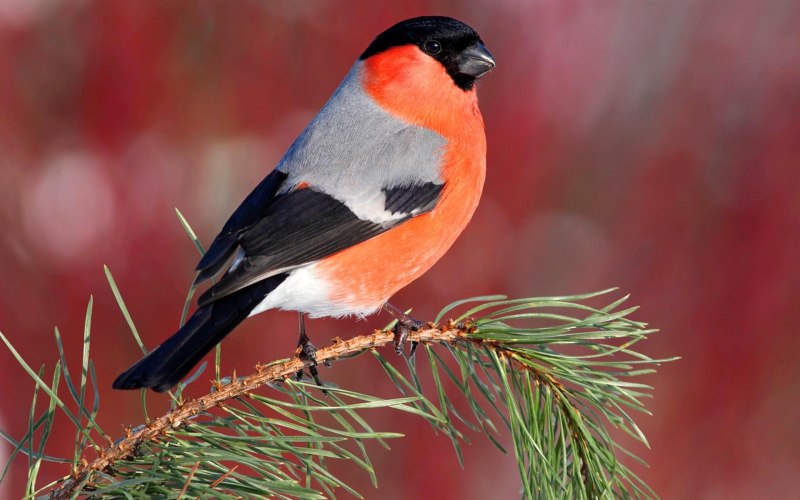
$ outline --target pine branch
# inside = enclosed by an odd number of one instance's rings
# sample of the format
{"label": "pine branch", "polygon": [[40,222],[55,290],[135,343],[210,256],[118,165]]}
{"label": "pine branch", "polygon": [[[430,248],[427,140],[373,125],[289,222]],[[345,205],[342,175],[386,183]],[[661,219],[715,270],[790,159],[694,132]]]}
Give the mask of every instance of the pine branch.
{"label": "pine branch", "polygon": [[[196,399],[186,401],[135,432],[129,432],[125,438],[112,445],[100,450],[96,459],[81,466],[73,472],[72,478],[50,493],[52,499],[70,499],[78,486],[86,481],[87,477],[94,472],[110,470],[117,461],[130,457],[143,442],[152,442],[164,438],[172,430],[177,429],[184,425],[193,417],[212,408],[221,406],[231,399],[249,396],[251,392],[265,385],[290,378],[303,369],[311,366],[311,361],[297,357],[267,365],[258,365],[254,374],[244,377],[225,385],[217,384],[215,391]],[[380,347],[393,341],[394,337],[393,332],[377,330],[373,334],[359,336],[346,340],[336,339],[334,345],[316,350],[317,363],[322,363],[352,356],[369,349]],[[407,340],[424,344],[434,342],[446,342],[451,343],[467,340],[468,326],[449,325],[445,328],[433,328],[412,332]]]}
{"label": "pine branch", "polygon": [[[420,415],[451,438],[460,462],[460,442],[466,439],[459,424],[484,432],[500,450],[505,451],[494,436],[498,430],[489,414],[494,412],[510,430],[525,498],[652,497],[656,495],[616,458],[617,452],[629,454],[609,437],[603,420],[647,444],[627,410],[645,411],[641,401],[649,387],[623,379],[654,371],[648,366],[660,363],[630,349],[634,344],[654,331],[626,318],[635,308],[617,310],[624,298],[598,309],[580,303],[599,294],[581,296],[508,300],[497,296],[472,299],[478,304],[440,327],[431,322],[426,329],[411,333],[409,340],[421,343],[417,356],[427,357],[436,399],[426,398],[415,361],[407,363],[409,378],[381,356],[378,348],[395,340],[392,331],[384,330],[346,340],[336,339],[333,345],[316,350],[318,362],[350,359],[370,351],[403,396],[390,400],[326,386],[329,396],[315,396],[316,386],[293,381],[292,376],[311,364],[296,357],[257,367],[254,374],[225,383],[215,381],[209,393],[197,399],[176,403],[168,413],[130,432],[112,445],[95,421],[98,397],[89,352],[89,308],[84,340],[84,375],[77,388],[64,363],[58,363],[51,385],[26,364],[4,336],[0,337],[50,399],[47,414],[36,420],[34,402],[28,434],[18,441],[5,437],[31,461],[30,497],[49,491],[52,498],[71,498],[78,494],[144,497],[209,494],[217,496],[272,496],[288,498],[321,498],[334,496],[333,489],[342,487],[357,497],[358,493],[328,472],[324,459],[349,459],[366,470],[378,485],[362,440],[397,438],[400,434],[374,432],[358,412],[369,408],[388,407]],[[35,489],[35,475],[42,460],[61,461],[43,454],[56,406],[66,413],[77,429],[76,442],[89,445],[98,455],[92,461],[73,459],[73,473],[54,484]],[[78,407],[76,414],[56,395],[61,373]],[[455,409],[454,393],[464,397],[476,420],[467,419]],[[291,398],[288,403],[255,392],[265,385]],[[321,411],[329,414],[340,424],[338,429],[319,423],[312,415]],[[586,349],[587,354],[560,354],[551,347],[565,344]],[[92,411],[85,408],[88,381],[96,388]],[[437,321],[470,300],[450,305],[438,315]],[[240,465],[255,470],[258,480],[237,470]],[[37,448],[32,443],[39,428],[45,431]],[[336,443],[355,442],[357,454]],[[565,309],[583,311],[581,318],[562,313]],[[521,321],[545,323],[538,326],[511,326]],[[444,348],[451,356],[450,362],[436,353]],[[59,336],[59,355],[65,359]],[[347,404],[341,397],[357,401]]]}
{"label": "pine branch", "polygon": [[[359,493],[329,472],[328,460],[343,460],[366,471],[377,488],[377,479],[364,443],[371,440],[388,448],[383,440],[402,437],[401,433],[374,431],[361,414],[372,408],[390,408],[420,416],[451,439],[459,462],[465,427],[484,434],[501,452],[497,419],[510,431],[524,498],[651,498],[656,496],[617,456],[640,460],[609,436],[608,426],[619,428],[646,446],[647,441],[629,412],[647,412],[642,401],[652,388],[626,379],[654,372],[654,366],[672,359],[655,360],[632,349],[635,344],[656,331],[628,318],[637,308],[619,309],[627,296],[597,309],[584,302],[598,300],[614,290],[571,296],[513,299],[494,295],[462,300],[445,307],[425,329],[411,333],[409,340],[421,343],[416,358],[407,359],[403,373],[380,354],[379,347],[393,341],[394,334],[388,329],[346,340],[336,339],[332,345],[316,351],[317,362],[349,360],[369,352],[402,396],[394,399],[327,386],[322,397],[318,386],[294,380],[292,376],[311,364],[296,357],[258,366],[255,373],[243,378],[220,378],[220,351],[217,345],[216,376],[208,395],[182,402],[180,392],[202,374],[205,363],[179,387],[170,412],[153,420],[147,417],[142,390],[142,406],[145,423],[115,442],[96,424],[100,396],[90,353],[92,300],[86,310],[80,378],[70,376],[59,331],[54,332],[60,360],[54,368],[51,383],[44,381],[44,368],[34,371],[0,331],[0,339],[36,384],[27,433],[17,440],[0,430],[0,436],[14,447],[0,482],[18,453],[28,456],[27,500],[49,492],[52,498],[73,498],[81,494],[99,498],[205,497],[224,498],[334,498],[340,488],[359,498]],[[57,410],[63,413],[75,429],[75,453],[68,459],[44,453]],[[71,475],[37,488],[37,475],[43,461],[71,464]],[[107,279],[138,346],[146,351],[110,271],[106,268]],[[180,222],[202,255],[204,249],[179,211]],[[40,390],[48,399],[44,413],[37,417]],[[460,397],[473,415],[463,415],[453,397]],[[424,389],[420,369],[427,369],[433,382]],[[58,397],[59,384],[67,389],[71,402]],[[184,309],[185,318],[195,288],[191,286]],[[87,448],[97,454],[91,461],[81,456]],[[256,391],[267,385],[269,397]],[[445,316],[459,312],[454,319],[444,321]]]}
{"label": "pine branch", "polygon": [[[49,491],[52,498],[71,498],[77,495],[146,497],[208,494],[222,498],[250,497],[311,498],[333,497],[336,487],[361,496],[327,470],[325,459],[346,459],[366,470],[378,485],[363,441],[396,438],[399,434],[374,431],[360,414],[363,409],[387,407],[419,415],[450,437],[461,462],[460,444],[465,438],[461,426],[484,432],[501,451],[492,412],[510,429],[525,498],[655,497],[645,484],[616,459],[619,452],[632,456],[609,437],[606,424],[617,427],[646,444],[646,440],[627,411],[645,411],[641,401],[649,387],[625,379],[654,371],[649,367],[668,360],[654,360],[630,348],[653,331],[626,318],[635,308],[618,310],[625,297],[599,309],[582,304],[609,291],[581,296],[507,300],[497,296],[460,301],[442,310],[435,321],[471,302],[477,304],[441,327],[431,322],[426,329],[411,333],[409,340],[421,343],[416,359],[426,357],[433,387],[423,391],[418,365],[407,358],[408,377],[381,356],[378,348],[395,340],[389,329],[341,341],[317,351],[317,361],[349,360],[363,353],[372,353],[403,397],[391,400],[327,386],[328,397],[318,395],[319,387],[294,381],[291,376],[311,364],[296,357],[256,367],[256,373],[224,383],[215,380],[210,393],[189,401],[177,400],[170,412],[129,432],[114,444],[96,424],[98,393],[89,353],[91,301],[87,314],[80,385],[69,375],[59,335],[56,339],[60,358],[50,385],[24,361],[1,332],[0,338],[50,400],[45,414],[37,419],[35,399],[28,433],[18,441],[3,433],[16,450],[29,456],[30,475],[27,498]],[[90,461],[75,455],[72,475],[37,490],[35,478],[41,461],[64,461],[43,453],[56,408],[64,412],[76,428],[76,443],[94,450],[98,456]],[[56,393],[61,378],[78,407],[75,413]],[[473,413],[474,421],[460,414],[453,397],[460,393]],[[258,394],[256,390],[265,385],[289,398],[289,402]],[[319,423],[313,415],[320,412],[328,414],[339,426]],[[86,394],[90,381],[95,391],[91,410]],[[557,345],[571,345],[571,355],[556,352]],[[355,452],[342,445],[349,443],[358,448]],[[438,352],[450,353],[449,361]],[[424,395],[432,389],[433,400]],[[581,315],[564,314],[572,309]],[[197,372],[184,385],[198,378]],[[119,295],[120,308],[127,311]]]}

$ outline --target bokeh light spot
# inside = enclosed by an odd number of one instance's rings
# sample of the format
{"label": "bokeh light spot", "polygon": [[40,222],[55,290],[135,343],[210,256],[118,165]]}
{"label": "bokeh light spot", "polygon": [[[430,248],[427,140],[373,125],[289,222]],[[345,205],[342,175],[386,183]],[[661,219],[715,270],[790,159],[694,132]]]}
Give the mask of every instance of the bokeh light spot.
{"label": "bokeh light spot", "polygon": [[84,153],[69,153],[56,156],[47,161],[43,169],[31,176],[21,197],[23,226],[30,247],[51,257],[51,264],[57,266],[78,261],[91,261],[101,245],[103,235],[109,231],[114,219],[114,210],[112,195],[112,186],[104,167],[97,157]]}

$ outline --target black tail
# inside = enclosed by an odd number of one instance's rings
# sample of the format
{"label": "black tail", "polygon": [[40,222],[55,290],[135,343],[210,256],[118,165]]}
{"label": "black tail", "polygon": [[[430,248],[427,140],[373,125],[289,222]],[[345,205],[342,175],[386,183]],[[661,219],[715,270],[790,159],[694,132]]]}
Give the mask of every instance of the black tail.
{"label": "black tail", "polygon": [[285,279],[286,275],[279,275],[268,278],[199,308],[195,312],[182,328],[158,347],[117,377],[113,384],[113,389],[134,389],[149,387],[158,392],[164,392],[179,383],[199,361],[217,344],[240,323],[241,323],[258,304]]}

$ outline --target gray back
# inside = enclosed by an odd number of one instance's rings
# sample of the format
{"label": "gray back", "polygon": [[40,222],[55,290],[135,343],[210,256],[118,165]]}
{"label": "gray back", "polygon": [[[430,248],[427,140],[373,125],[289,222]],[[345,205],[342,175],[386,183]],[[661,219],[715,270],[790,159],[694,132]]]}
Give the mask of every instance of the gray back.
{"label": "gray back", "polygon": [[355,208],[356,215],[371,219],[382,218],[376,213],[369,213],[383,208],[383,189],[431,182],[441,184],[440,165],[446,140],[435,132],[404,122],[380,108],[365,92],[361,84],[362,62],[357,61],[325,106],[295,141],[278,164],[277,169],[288,175],[286,186],[290,187],[303,181],[315,189],[325,192]]}

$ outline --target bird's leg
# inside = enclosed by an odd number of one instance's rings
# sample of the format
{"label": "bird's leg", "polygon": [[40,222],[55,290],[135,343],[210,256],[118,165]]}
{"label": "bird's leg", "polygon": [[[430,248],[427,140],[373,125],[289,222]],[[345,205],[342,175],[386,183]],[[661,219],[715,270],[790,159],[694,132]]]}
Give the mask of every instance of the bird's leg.
{"label": "bird's leg", "polygon": [[[387,302],[383,307],[388,313],[395,317],[397,322],[394,328],[394,343],[395,351],[398,355],[404,353],[404,346],[410,332],[418,330],[424,326],[424,322],[416,319],[408,315],[398,308]],[[413,341],[409,356],[413,357],[419,342]]]}
{"label": "bird's leg", "polygon": [[[304,321],[304,314],[298,311],[299,327],[299,336],[297,353],[299,358],[304,361],[312,361],[309,367],[309,371],[312,377],[318,386],[324,387],[318,373],[316,355],[316,347],[311,343],[306,331]],[[301,369],[296,374],[296,378],[299,382],[303,377],[303,370]],[[326,361],[324,364],[330,367],[330,363]]]}

